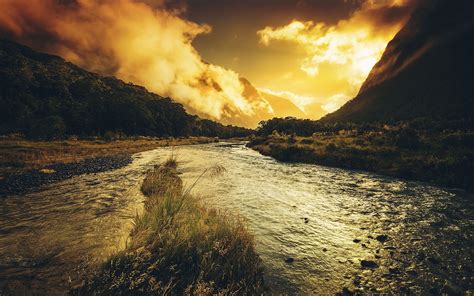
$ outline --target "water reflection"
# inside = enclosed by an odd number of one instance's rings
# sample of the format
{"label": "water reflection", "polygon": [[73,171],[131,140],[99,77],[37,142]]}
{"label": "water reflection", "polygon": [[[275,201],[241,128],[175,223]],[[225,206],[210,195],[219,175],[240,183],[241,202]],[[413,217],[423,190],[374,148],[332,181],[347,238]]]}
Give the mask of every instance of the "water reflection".
{"label": "water reflection", "polygon": [[[224,165],[228,171],[226,175],[217,180],[208,179],[201,182],[196,191],[206,193],[209,202],[218,207],[227,209],[246,218],[257,238],[259,251],[267,267],[267,280],[274,289],[303,294],[341,291],[343,286],[355,290],[358,286],[365,291],[426,293],[437,289],[452,292],[462,292],[473,287],[472,261],[473,247],[473,209],[471,197],[457,192],[451,192],[423,184],[402,181],[366,173],[302,164],[283,164],[239,145],[218,145],[211,148],[207,146],[179,148],[178,153],[184,179],[189,182],[194,179],[203,167],[218,164]],[[374,261],[378,268],[362,268],[361,260]],[[292,263],[285,262],[289,258],[295,259]]]}
{"label": "water reflection", "polygon": [[146,170],[160,161],[152,153],[137,155],[130,166],[115,171],[81,176],[51,186],[42,191],[22,196],[15,196],[4,198],[0,202],[0,292],[20,294],[24,292],[29,295],[33,293],[64,294],[71,285],[79,284],[82,280],[83,274],[90,267],[102,262],[106,258],[124,247],[132,226],[131,219],[142,209],[143,197],[139,190],[140,183]]}

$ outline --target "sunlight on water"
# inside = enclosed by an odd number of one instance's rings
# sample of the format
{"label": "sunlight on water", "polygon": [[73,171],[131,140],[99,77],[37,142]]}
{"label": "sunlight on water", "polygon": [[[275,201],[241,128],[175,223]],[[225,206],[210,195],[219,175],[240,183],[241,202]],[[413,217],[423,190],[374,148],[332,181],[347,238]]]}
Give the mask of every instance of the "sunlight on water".
{"label": "sunlight on water", "polygon": [[[191,183],[204,168],[217,164],[226,166],[227,172],[222,178],[202,180],[194,192],[204,194],[207,202],[245,218],[256,237],[259,251],[266,266],[267,281],[274,290],[295,293],[306,293],[339,292],[344,287],[362,286],[369,291],[397,292],[406,288],[416,293],[426,293],[428,289],[449,283],[455,291],[462,291],[472,288],[472,253],[473,238],[471,232],[473,221],[472,197],[413,182],[402,181],[367,173],[303,164],[284,164],[239,145],[220,144],[215,146],[183,147],[173,150],[177,154],[184,180]],[[360,267],[362,260],[373,261],[380,266],[373,269]],[[378,235],[387,235],[387,240],[383,242],[377,240]],[[160,155],[164,157],[171,152],[163,149]],[[289,257],[293,259],[293,263],[287,263]]]}
{"label": "sunlight on water", "polygon": [[138,189],[146,171],[160,161],[153,155],[137,155],[130,166],[115,171],[81,176],[48,187],[43,191],[22,196],[5,197],[0,207],[0,288],[1,292],[5,281],[17,291],[23,290],[40,292],[46,289],[51,293],[63,293],[70,286],[81,282],[83,271],[102,262],[111,255],[124,248],[133,225],[130,220],[142,210],[144,197]]}
{"label": "sunlight on water", "polygon": [[[137,154],[131,166],[111,172],[82,176],[54,185],[38,193],[3,199],[0,211],[0,288],[6,284],[32,289],[59,287],[51,292],[63,293],[69,286],[69,276],[74,284],[79,283],[81,274],[124,246],[132,225],[131,220],[141,210],[143,197],[138,190],[145,172],[174,153],[178,158],[181,175],[187,184],[191,184],[205,168],[218,164],[224,166],[228,172],[221,177],[204,179],[193,189],[194,194],[202,195],[209,204],[245,218],[257,241],[257,248],[266,266],[266,281],[273,291],[284,291],[291,294],[305,294],[341,291],[342,287],[362,286],[366,291],[382,291],[394,293],[406,288],[415,293],[424,293],[439,284],[448,285],[454,291],[464,291],[472,287],[473,236],[470,230],[474,226],[472,197],[413,182],[406,182],[366,173],[301,164],[283,164],[263,156],[241,145],[227,144],[211,144],[174,148],[164,148]],[[361,267],[362,260],[374,261],[379,267],[365,269]]]}

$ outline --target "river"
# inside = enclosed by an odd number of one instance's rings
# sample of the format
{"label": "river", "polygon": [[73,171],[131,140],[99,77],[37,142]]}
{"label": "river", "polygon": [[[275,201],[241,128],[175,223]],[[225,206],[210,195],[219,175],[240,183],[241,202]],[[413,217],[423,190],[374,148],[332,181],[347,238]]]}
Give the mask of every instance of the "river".
{"label": "river", "polygon": [[257,249],[265,265],[266,282],[273,293],[302,294],[332,294],[346,287],[353,289],[357,287],[367,292],[405,293],[409,291],[418,294],[447,292],[460,293],[473,288],[474,211],[472,195],[459,191],[442,189],[421,183],[398,180],[369,173],[304,164],[285,164],[259,154],[241,144],[220,143],[157,149],[134,155],[133,163],[124,168],[109,172],[79,176],[27,195],[6,197],[0,201],[0,294],[27,292],[41,294],[64,294],[70,286],[79,284],[83,274],[125,246],[132,224],[132,218],[141,212],[144,198],[138,189],[146,171],[172,154],[177,155],[181,177],[190,185],[207,166],[223,165],[227,172],[218,178],[203,178],[193,190],[194,194],[201,195],[209,205],[245,219],[257,242]]}

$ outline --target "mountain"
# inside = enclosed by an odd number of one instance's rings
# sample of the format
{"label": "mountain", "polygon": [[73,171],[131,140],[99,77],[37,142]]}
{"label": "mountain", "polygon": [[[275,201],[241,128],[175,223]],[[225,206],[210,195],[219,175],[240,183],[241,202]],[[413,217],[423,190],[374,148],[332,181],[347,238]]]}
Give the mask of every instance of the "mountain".
{"label": "mountain", "polygon": [[279,117],[283,118],[286,117],[290,117],[305,118],[306,114],[298,107],[294,103],[287,99],[271,94],[264,92],[260,92],[263,98],[267,100],[271,106],[274,112],[275,117]]}
{"label": "mountain", "polygon": [[456,117],[472,117],[474,106],[474,0],[425,0],[418,8],[407,23],[388,45],[381,59],[375,66],[362,86],[358,95],[337,111],[326,116],[321,120],[326,122],[345,121],[374,121],[403,120],[421,117],[451,118]]}
{"label": "mountain", "polygon": [[284,98],[264,92],[260,91],[254,86],[245,78],[240,78],[240,81],[244,87],[243,96],[249,100],[253,104],[258,104],[260,111],[257,115],[256,113],[252,120],[254,125],[258,124],[261,121],[270,119],[276,117],[292,117],[305,118],[306,116],[304,112],[288,99]]}
{"label": "mountain", "polygon": [[269,102],[261,96],[260,92],[245,78],[238,78],[243,86],[242,96],[252,105],[254,110],[258,111],[253,114],[246,115],[242,114],[236,114],[232,116],[234,117],[238,116],[238,119],[233,118],[234,122],[236,120],[246,123],[245,126],[256,127],[260,121],[275,117],[271,106]]}
{"label": "mountain", "polygon": [[23,133],[33,138],[51,138],[69,135],[103,135],[108,132],[124,133],[128,135],[177,136],[199,135],[224,137],[249,134],[249,130],[220,124],[212,121],[189,115],[182,106],[168,98],[164,98],[149,92],[145,88],[124,82],[113,77],[105,77],[82,69],[57,56],[40,53],[29,48],[7,40],[0,40],[0,134]]}

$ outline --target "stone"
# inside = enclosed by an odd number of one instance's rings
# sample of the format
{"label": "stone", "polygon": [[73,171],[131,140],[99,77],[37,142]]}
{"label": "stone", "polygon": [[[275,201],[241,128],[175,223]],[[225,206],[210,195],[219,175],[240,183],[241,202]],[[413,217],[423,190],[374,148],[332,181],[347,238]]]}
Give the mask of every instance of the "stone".
{"label": "stone", "polygon": [[399,274],[401,273],[399,269],[397,268],[389,268],[390,275],[391,274]]}
{"label": "stone", "polygon": [[377,268],[378,266],[378,265],[375,261],[367,260],[362,260],[361,262],[361,266],[364,268]]}
{"label": "stone", "polygon": [[349,296],[354,295],[354,292],[353,292],[346,287],[345,286],[342,290],[342,295],[346,295]]}
{"label": "stone", "polygon": [[428,259],[432,264],[436,265],[440,263],[439,260],[433,257],[429,257]]}

